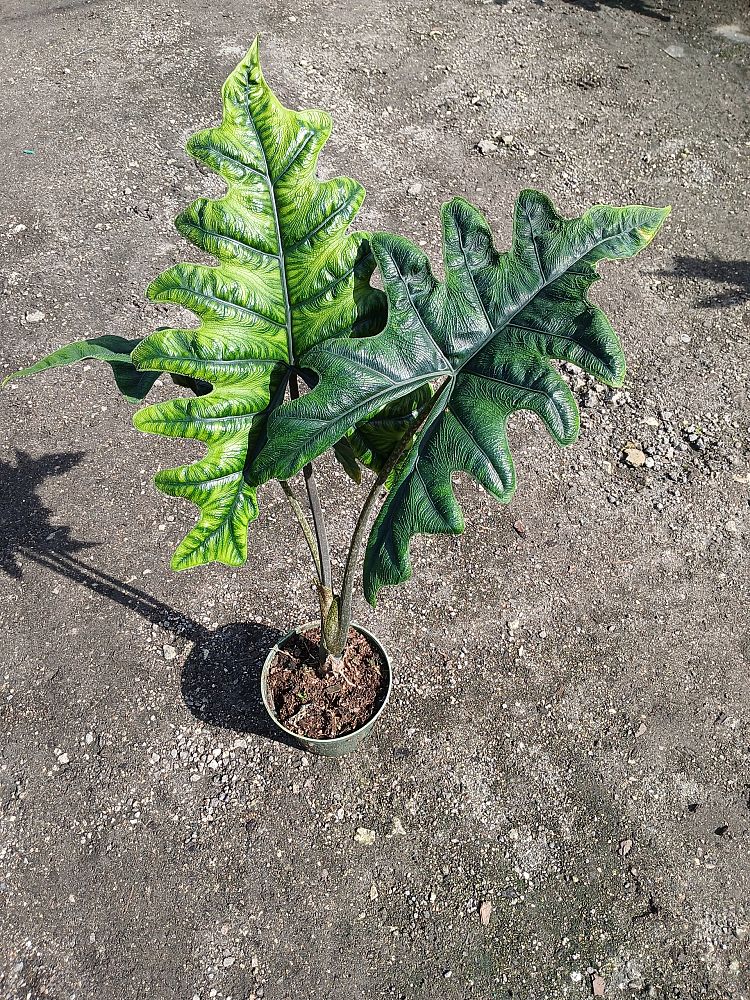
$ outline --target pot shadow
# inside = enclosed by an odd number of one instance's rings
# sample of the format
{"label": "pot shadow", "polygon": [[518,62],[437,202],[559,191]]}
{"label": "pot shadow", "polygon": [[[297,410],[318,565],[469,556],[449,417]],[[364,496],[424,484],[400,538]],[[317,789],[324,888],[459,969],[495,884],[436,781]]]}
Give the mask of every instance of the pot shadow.
{"label": "pot shadow", "polygon": [[79,556],[100,544],[76,539],[70,526],[53,524],[54,513],[38,493],[46,480],[65,475],[84,459],[84,452],[54,453],[36,457],[16,448],[15,462],[0,460],[0,570],[18,586],[22,586],[25,563],[30,561],[135,612],[148,621],[171,630],[194,644],[183,668],[181,682],[182,697],[189,711],[198,719],[217,726],[284,742],[270,724],[260,695],[259,682],[260,671],[265,655],[282,633],[273,627],[250,623],[236,623],[211,631],[152,595],[97,568]]}
{"label": "pot shadow", "polygon": [[187,707],[196,718],[211,725],[244,733],[250,733],[279,742],[293,744],[272,726],[260,693],[260,678],[263,663],[269,650],[284,634],[272,626],[255,623],[233,623],[211,632],[204,629],[183,666],[182,675],[182,696]]}

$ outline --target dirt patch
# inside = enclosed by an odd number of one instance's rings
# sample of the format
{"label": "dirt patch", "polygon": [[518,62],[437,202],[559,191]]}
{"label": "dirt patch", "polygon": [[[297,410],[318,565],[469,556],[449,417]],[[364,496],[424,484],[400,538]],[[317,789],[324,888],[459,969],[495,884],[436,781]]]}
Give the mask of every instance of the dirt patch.
{"label": "dirt patch", "polygon": [[355,731],[372,717],[381,699],[386,680],[386,670],[382,655],[363,634],[350,627],[341,667],[325,673],[321,668],[319,654],[320,629],[313,629],[302,635],[294,634],[281,647],[269,670],[269,687],[277,718],[291,731],[314,739],[339,737]]}

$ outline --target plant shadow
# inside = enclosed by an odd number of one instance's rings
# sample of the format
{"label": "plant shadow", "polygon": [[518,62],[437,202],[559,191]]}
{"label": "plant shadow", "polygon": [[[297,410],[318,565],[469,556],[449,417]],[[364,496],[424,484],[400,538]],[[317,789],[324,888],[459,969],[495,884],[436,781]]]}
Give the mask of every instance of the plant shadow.
{"label": "plant shadow", "polygon": [[18,583],[22,582],[25,561],[30,561],[135,612],[148,621],[171,630],[193,643],[193,649],[183,667],[181,689],[186,708],[198,719],[216,726],[283,742],[271,725],[260,695],[259,674],[267,651],[281,634],[276,628],[252,623],[236,623],[211,631],[152,595],[97,568],[82,559],[81,554],[99,544],[75,539],[71,527],[53,523],[53,510],[46,505],[39,492],[43,484],[74,469],[84,458],[83,452],[53,453],[35,457],[17,448],[15,462],[0,460],[0,571]]}
{"label": "plant shadow", "polygon": [[644,16],[667,22],[672,20],[674,14],[664,10],[658,0],[564,0],[567,4],[580,7],[584,10],[597,14],[604,7],[628,11]]}
{"label": "plant shadow", "polygon": [[705,308],[719,308],[740,305],[750,300],[750,260],[727,260],[714,256],[707,258],[677,256],[672,270],[659,272],[661,276],[707,280],[725,287],[700,299],[696,305]]}

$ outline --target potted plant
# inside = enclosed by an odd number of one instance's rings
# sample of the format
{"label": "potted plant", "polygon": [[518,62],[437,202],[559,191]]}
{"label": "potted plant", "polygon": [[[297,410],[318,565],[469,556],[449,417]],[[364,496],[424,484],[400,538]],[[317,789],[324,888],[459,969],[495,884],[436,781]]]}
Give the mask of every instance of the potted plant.
{"label": "potted plant", "polygon": [[[364,539],[363,594],[374,607],[379,590],[410,577],[409,542],[416,533],[461,533],[465,524],[450,481],[454,472],[468,473],[502,504],[513,497],[516,476],[506,434],[507,419],[518,409],[534,411],[560,446],[575,441],[579,428],[578,406],[552,360],[570,361],[608,385],[621,385],[626,368],[618,339],[603,312],[586,297],[601,261],[631,257],[650,243],[669,209],[596,206],[577,219],[563,219],[543,194],[523,190],[514,206],[512,248],[499,254],[483,215],[459,197],[442,206],[445,280],[437,280],[425,255],[402,236],[347,231],[365,197],[363,187],[346,176],[321,181],[316,174],[317,157],[332,128],[324,111],[292,112],[281,105],[262,76],[257,40],[223,86],[223,123],[193,135],[187,152],[221,176],[227,187],[222,198],[195,200],[175,221],[181,235],[217,260],[216,264],[181,263],[165,270],[147,288],[150,300],[185,306],[201,320],[194,329],[162,328],[136,341],[107,335],[61,348],[17,374],[27,375],[90,357],[110,364],[118,387],[131,402],[141,402],[162,372],[188,393],[136,411],[134,426],[149,433],[202,441],[207,451],[199,461],[157,473],[156,484],[163,492],[195,503],[200,517],[173,555],[177,571],[215,561],[235,566],[246,562],[248,527],[258,514],[257,489],[272,480],[279,481],[310,549],[316,580],[320,619],[292,631],[271,650],[262,671],[262,694],[271,718],[288,737],[314,752],[335,756],[358,745],[388,700],[391,681],[389,658],[377,639],[351,619]],[[373,477],[351,538],[341,582],[335,586],[313,462],[330,448],[357,483],[366,469]],[[291,481],[301,471],[309,514]],[[385,292],[369,282],[377,264]]]}

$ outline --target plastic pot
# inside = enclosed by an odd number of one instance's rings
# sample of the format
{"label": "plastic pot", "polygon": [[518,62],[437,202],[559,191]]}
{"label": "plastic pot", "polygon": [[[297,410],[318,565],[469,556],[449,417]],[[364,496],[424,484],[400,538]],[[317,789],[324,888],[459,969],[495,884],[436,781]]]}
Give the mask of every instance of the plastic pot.
{"label": "plastic pot", "polygon": [[369,720],[357,729],[339,737],[316,739],[305,737],[285,727],[276,716],[268,680],[270,669],[280,647],[295,634],[303,635],[310,630],[318,626],[319,622],[313,621],[300,626],[291,631],[274,645],[268,654],[263,665],[260,682],[263,702],[274,727],[282,734],[284,742],[291,743],[312,754],[329,757],[339,757],[356,750],[369,734],[383,711],[390,696],[392,681],[390,659],[380,642],[368,630],[353,621],[351,627],[364,636],[381,655],[385,666],[384,686],[376,701],[374,713]]}

